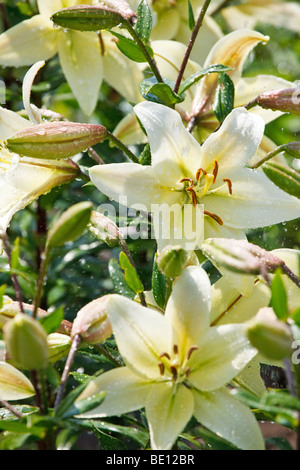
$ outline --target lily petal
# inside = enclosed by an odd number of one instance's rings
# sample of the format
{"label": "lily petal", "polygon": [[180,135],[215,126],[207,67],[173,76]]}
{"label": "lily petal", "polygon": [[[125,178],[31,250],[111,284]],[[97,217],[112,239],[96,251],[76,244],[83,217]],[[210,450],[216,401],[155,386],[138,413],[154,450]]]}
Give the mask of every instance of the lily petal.
{"label": "lily petal", "polygon": [[150,430],[150,434],[152,449],[157,450],[169,450],[192,416],[194,408],[194,401],[192,392],[183,385],[178,386],[175,393],[174,385],[170,382],[153,385],[147,397],[146,408],[146,414]]}
{"label": "lily petal", "polygon": [[106,372],[89,382],[87,386],[79,396],[76,401],[88,398],[99,392],[107,392],[104,401],[97,407],[79,416],[89,418],[119,415],[131,412],[143,408],[145,405],[147,396],[153,384],[144,381],[137,376],[127,367],[120,367]]}
{"label": "lily petal", "polygon": [[235,445],[239,448],[245,450],[263,450],[265,446],[263,438],[257,421],[249,409],[243,404],[236,399],[225,389],[220,389],[210,393],[194,392],[195,406],[194,414],[198,421],[206,427],[217,434]]}
{"label": "lily petal", "polygon": [[[47,18],[50,18],[54,12],[71,5],[65,5],[65,3],[67,3],[62,0],[37,0],[37,3],[40,14]],[[76,2],[77,1],[73,0],[72,2],[73,6]]]}
{"label": "lily petal", "polygon": [[236,108],[225,119],[219,130],[208,137],[202,146],[203,156],[202,163],[207,172],[212,173],[216,160],[219,166],[219,170],[217,182],[235,172],[239,167],[243,167],[257,151],[263,136],[265,126],[263,120],[259,117],[249,112],[243,108]]}
{"label": "lily petal", "polygon": [[[269,38],[255,31],[245,29],[233,32],[228,34],[218,41],[212,49],[207,58],[204,64],[204,67],[215,64],[221,64],[226,65],[232,68],[228,73],[235,84],[239,78],[240,79],[244,64],[251,50],[260,42],[267,42]],[[191,113],[193,115],[198,115],[198,113],[210,109],[214,96],[214,92],[218,83],[218,78],[217,74],[210,74],[203,78],[200,82],[196,90],[195,97]]]}
{"label": "lily petal", "polygon": [[134,110],[144,127],[148,136],[151,150],[152,162],[152,166],[158,178],[161,183],[170,186],[176,186],[183,176],[194,177],[201,164],[201,148],[199,144],[183,126],[181,117],[179,113],[163,105],[149,102],[142,102],[135,106]]}
{"label": "lily petal", "polygon": [[49,59],[55,55],[57,51],[57,32],[53,27],[53,23],[41,15],[37,15],[16,25],[0,35],[0,65],[17,67],[27,65],[31,65],[36,62]]}
{"label": "lily petal", "polygon": [[258,352],[249,342],[246,335],[246,327],[242,324],[228,324],[209,328],[203,335],[199,343],[199,349],[194,352],[190,360],[189,365],[192,371],[188,380],[199,390],[204,391],[211,391],[221,387],[232,380],[248,363]]}
{"label": "lily petal", "polygon": [[171,345],[171,327],[162,314],[149,308],[144,307],[133,301],[122,296],[116,295],[111,295],[106,306],[106,312],[111,323],[112,327],[120,353],[126,363],[138,376],[150,379],[160,379],[161,377],[158,364],[160,355],[164,352],[170,351]]}
{"label": "lily petal", "polygon": [[0,362],[0,400],[18,400],[26,398],[35,395],[35,391],[33,386],[29,380],[24,374],[14,367],[9,364],[5,362]]}
{"label": "lily petal", "polygon": [[116,164],[97,165],[90,168],[89,173],[91,180],[97,188],[110,198],[117,201],[126,206],[142,210],[142,204],[144,210],[151,212],[151,205],[158,201],[159,204],[175,204],[181,202],[182,197],[180,193],[176,193],[170,189],[165,187],[157,181],[156,174],[151,166],[144,166],[133,163],[120,163]]}
{"label": "lily petal", "polygon": [[171,294],[168,301],[165,312],[165,316],[172,324],[176,330],[180,339],[178,343],[184,344],[188,337],[188,343],[187,348],[190,348],[193,344],[197,344],[200,333],[209,327],[209,318],[211,302],[210,295],[211,285],[207,273],[199,266],[189,266],[183,272],[174,282]]}
{"label": "lily petal", "polygon": [[22,117],[16,113],[10,110],[0,107],[0,139],[5,140],[10,137],[18,131],[25,128],[29,127],[33,125],[30,121]]}
{"label": "lily petal", "polygon": [[[260,171],[255,171],[245,168],[241,168],[238,174],[232,178],[233,193],[228,198],[228,188],[224,187],[211,195],[205,196],[201,201],[207,210],[218,214],[223,220],[226,226],[238,228],[256,228],[276,224],[281,222],[295,219],[299,217],[300,209],[300,201],[296,198],[287,194],[276,186]],[[224,199],[227,195],[226,204]]]}
{"label": "lily petal", "polygon": [[58,48],[60,63],[66,78],[81,108],[86,115],[91,115],[95,108],[98,100],[98,96],[103,77],[103,65],[99,46],[99,42],[96,34],[76,31],[70,31],[65,33],[61,31],[59,35]]}

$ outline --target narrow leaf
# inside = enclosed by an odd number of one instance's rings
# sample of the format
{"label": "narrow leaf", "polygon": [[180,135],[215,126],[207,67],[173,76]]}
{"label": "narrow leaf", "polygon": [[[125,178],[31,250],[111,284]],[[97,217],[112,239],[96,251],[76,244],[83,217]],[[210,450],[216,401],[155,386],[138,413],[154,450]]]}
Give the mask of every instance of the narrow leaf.
{"label": "narrow leaf", "polygon": [[134,298],[134,293],[128,286],[125,280],[124,276],[124,272],[121,268],[119,263],[119,261],[113,258],[109,261],[108,266],[109,274],[113,284],[116,293],[132,299]]}
{"label": "narrow leaf", "polygon": [[215,99],[213,105],[213,109],[216,116],[219,122],[222,123],[228,114],[233,110],[234,106],[234,98],[235,94],[234,85],[231,79],[228,74],[224,73],[220,73],[219,78],[219,83],[216,92]]}
{"label": "narrow leaf", "polygon": [[227,66],[220,64],[215,64],[217,65],[212,65],[201,70],[192,75],[181,83],[179,90],[179,95],[180,95],[196,83],[201,79],[207,75],[213,73],[223,73],[228,71],[232,69],[231,68]]}
{"label": "narrow leaf", "polygon": [[188,0],[188,21],[189,29],[192,31],[194,29],[195,25],[195,20],[192,6],[190,2],[190,0]]}
{"label": "narrow leaf", "polygon": [[50,314],[44,317],[43,317],[39,320],[45,329],[47,333],[48,334],[49,334],[56,331],[64,318],[64,310],[62,306],[61,306]]}
{"label": "narrow leaf", "polygon": [[160,308],[164,309],[166,300],[166,278],[163,273],[159,270],[156,261],[156,259],[154,259],[152,275],[152,289],[154,298],[156,302]]}
{"label": "narrow leaf", "polygon": [[177,103],[183,102],[184,98],[173,91],[174,82],[170,80],[164,79],[164,83],[158,83],[155,77],[144,79],[140,85],[141,94],[146,100],[165,105],[172,107]]}
{"label": "narrow leaf", "polygon": [[288,308],[287,295],[284,284],[281,275],[278,271],[274,276],[271,285],[271,304],[276,315],[280,320],[284,320],[288,318]]}
{"label": "narrow leaf", "polygon": [[[110,30],[110,33],[114,35],[118,40],[116,44],[118,48],[125,56],[134,61],[140,63],[146,62],[146,59],[143,52],[139,47],[133,40],[122,35],[114,31]],[[153,51],[150,46],[146,45],[145,45],[151,57],[153,57]]]}
{"label": "narrow leaf", "polygon": [[143,292],[144,288],[144,287],[140,279],[136,270],[124,252],[121,252],[119,258],[121,268],[124,270],[124,277],[127,284],[130,289],[137,294]]}
{"label": "narrow leaf", "polygon": [[300,172],[286,166],[280,164],[268,162],[261,166],[264,172],[269,179],[281,189],[291,195],[296,197],[300,200]]}
{"label": "narrow leaf", "polygon": [[106,392],[100,392],[90,397],[74,402],[72,406],[66,410],[62,417],[64,419],[87,412],[98,406],[102,403],[105,398]]}
{"label": "narrow leaf", "polygon": [[135,29],[140,38],[146,43],[148,42],[151,34],[152,26],[152,14],[148,4],[146,0],[141,0],[138,7],[137,12],[138,18],[136,24]]}

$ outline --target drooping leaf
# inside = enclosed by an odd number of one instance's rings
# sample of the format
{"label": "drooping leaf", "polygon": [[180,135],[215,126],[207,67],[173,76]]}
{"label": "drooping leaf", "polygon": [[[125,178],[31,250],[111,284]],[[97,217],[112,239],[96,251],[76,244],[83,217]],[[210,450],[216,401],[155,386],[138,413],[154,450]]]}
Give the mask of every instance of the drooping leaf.
{"label": "drooping leaf", "polygon": [[146,100],[165,105],[172,107],[177,103],[183,102],[184,97],[179,95],[173,92],[174,82],[170,80],[164,79],[164,83],[158,83],[155,77],[151,77],[143,80],[140,85],[141,94]]}
{"label": "drooping leaf", "polygon": [[[135,41],[120,34],[116,32],[111,30],[110,32],[118,39],[116,43],[116,44],[118,48],[125,56],[134,61],[140,63],[146,62],[146,60],[145,56],[143,52],[140,48],[135,42]],[[145,45],[151,57],[153,57],[153,51],[150,46],[146,45]]]}
{"label": "drooping leaf", "polygon": [[213,105],[213,109],[216,116],[219,122],[222,123],[228,114],[233,110],[234,106],[234,102],[235,92],[234,85],[231,79],[228,74],[224,73],[219,73],[219,83],[217,88]]}
{"label": "drooping leaf", "polygon": [[228,71],[232,69],[231,68],[227,66],[220,64],[215,64],[217,65],[212,65],[201,70],[193,74],[181,83],[180,87],[179,88],[179,95],[180,95],[185,92],[185,91],[196,83],[201,79],[207,75],[213,73],[223,73]]}

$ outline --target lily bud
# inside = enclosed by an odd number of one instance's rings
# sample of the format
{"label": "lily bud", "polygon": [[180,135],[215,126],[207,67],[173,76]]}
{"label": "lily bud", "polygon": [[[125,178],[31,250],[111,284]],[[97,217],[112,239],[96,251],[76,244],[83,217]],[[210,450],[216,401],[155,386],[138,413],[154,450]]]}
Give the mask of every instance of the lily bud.
{"label": "lily bud", "polygon": [[90,147],[105,140],[107,136],[107,131],[105,127],[100,125],[68,122],[47,122],[23,129],[18,132],[6,140],[6,145],[9,150],[17,154],[32,158],[45,159],[62,159],[67,158],[85,150]]}
{"label": "lily bud", "polygon": [[278,110],[279,111],[300,115],[300,87],[294,88],[284,89],[265,92],[261,94],[255,99],[255,103],[265,109],[270,109],[274,111]]}
{"label": "lily bud", "polygon": [[109,295],[107,295],[94,300],[86,305],[78,312],[73,324],[71,335],[72,340],[77,335],[79,335],[83,341],[90,344],[94,344],[104,342],[112,333],[111,325],[106,314],[106,305]]}
{"label": "lily bud", "polygon": [[130,6],[126,0],[105,0],[101,2],[102,5],[106,5],[108,7],[121,13],[122,17],[127,19],[130,20],[134,20],[136,17],[136,13],[132,10]]}
{"label": "lily bud", "polygon": [[69,28],[73,30],[86,31],[99,31],[103,29],[110,29],[114,27],[122,25],[124,18],[122,14],[118,11],[111,9],[104,5],[79,5],[62,9],[54,13],[51,19],[55,24],[64,28]]}
{"label": "lily bud", "polygon": [[160,271],[168,278],[173,279],[181,274],[188,262],[189,258],[188,252],[179,246],[166,246],[159,254],[156,259],[157,265]]}
{"label": "lily bud", "polygon": [[48,351],[47,336],[46,332],[40,323],[35,319],[26,314],[18,313],[15,318],[6,323],[3,330],[4,339],[8,354],[13,364],[18,368],[27,370],[42,369],[46,368],[48,364]]}
{"label": "lily bud", "polygon": [[0,362],[0,396],[2,400],[18,400],[27,398],[34,395],[35,391],[33,386],[27,377],[21,372],[17,369],[11,365],[5,362]]}
{"label": "lily bud", "polygon": [[72,206],[63,213],[48,233],[47,244],[48,247],[56,247],[61,246],[69,241],[72,241],[79,237],[85,229],[90,219],[91,214],[92,210],[92,203],[88,202],[82,202]]}
{"label": "lily bud", "polygon": [[259,247],[244,240],[213,238],[206,240],[201,246],[202,252],[217,265],[222,266],[234,272],[250,274],[260,274],[262,269],[262,268],[270,272],[273,272],[285,263],[283,261],[271,253]]}
{"label": "lily bud", "polygon": [[286,153],[294,158],[300,159],[300,142],[298,141],[292,141],[294,142],[289,142],[289,143],[284,145],[284,150]]}
{"label": "lily bud", "polygon": [[65,358],[68,354],[70,350],[72,342],[70,336],[63,334],[54,332],[48,335],[47,340],[48,344],[48,348],[49,360],[52,364],[56,362],[61,359]]}
{"label": "lily bud", "polygon": [[114,247],[119,245],[119,239],[121,235],[119,230],[116,224],[112,220],[105,216],[100,212],[92,211],[91,215],[90,222],[87,228],[95,237],[97,239],[106,243],[110,247]]}
{"label": "lily bud", "polygon": [[267,307],[260,310],[255,318],[249,322],[247,329],[247,334],[250,342],[257,350],[271,360],[282,360],[287,357],[289,357],[292,351],[293,336],[289,326],[285,323],[277,319],[273,309]]}
{"label": "lily bud", "polygon": [[[4,324],[15,317],[19,313],[21,313],[20,310],[19,302],[13,300],[5,294],[3,297],[3,304],[0,310],[0,329],[3,328]],[[23,306],[25,313],[32,313],[34,306],[23,302]],[[46,311],[40,308],[39,307],[37,314],[38,317],[41,318],[48,315]]]}

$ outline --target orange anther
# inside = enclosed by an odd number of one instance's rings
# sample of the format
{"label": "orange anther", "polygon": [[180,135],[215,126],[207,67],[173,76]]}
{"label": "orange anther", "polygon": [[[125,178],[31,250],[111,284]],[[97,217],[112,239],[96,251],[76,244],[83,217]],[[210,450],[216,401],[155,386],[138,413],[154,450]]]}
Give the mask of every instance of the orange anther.
{"label": "orange anther", "polygon": [[191,195],[192,199],[193,206],[196,207],[197,203],[197,197],[195,192],[192,187],[188,188],[187,187],[186,191],[189,191]]}
{"label": "orange anther", "polygon": [[219,225],[223,225],[223,220],[217,215],[211,212],[204,210],[204,214],[210,217],[216,221]]}
{"label": "orange anther", "polygon": [[215,183],[218,173],[219,165],[218,167],[218,162],[216,161],[215,160],[213,172],[214,180],[213,178],[213,183]]}
{"label": "orange anther", "polygon": [[203,173],[203,175],[206,175],[207,173],[204,169],[200,168],[199,168],[196,173],[196,179],[198,182],[201,176],[201,173]]}
{"label": "orange anther", "polygon": [[163,363],[161,362],[158,363],[158,364],[161,376],[162,375],[164,375],[165,367]]}
{"label": "orange anther", "polygon": [[226,178],[222,180],[227,183],[230,195],[232,194],[232,183],[230,179]]}
{"label": "orange anther", "polygon": [[190,182],[191,186],[188,188],[193,188],[194,184],[194,182],[192,178],[189,178],[187,177],[180,180],[181,183],[186,181]]}
{"label": "orange anther", "polygon": [[189,350],[187,354],[187,359],[191,359],[190,358],[193,352],[199,349],[198,346],[192,346]]}

